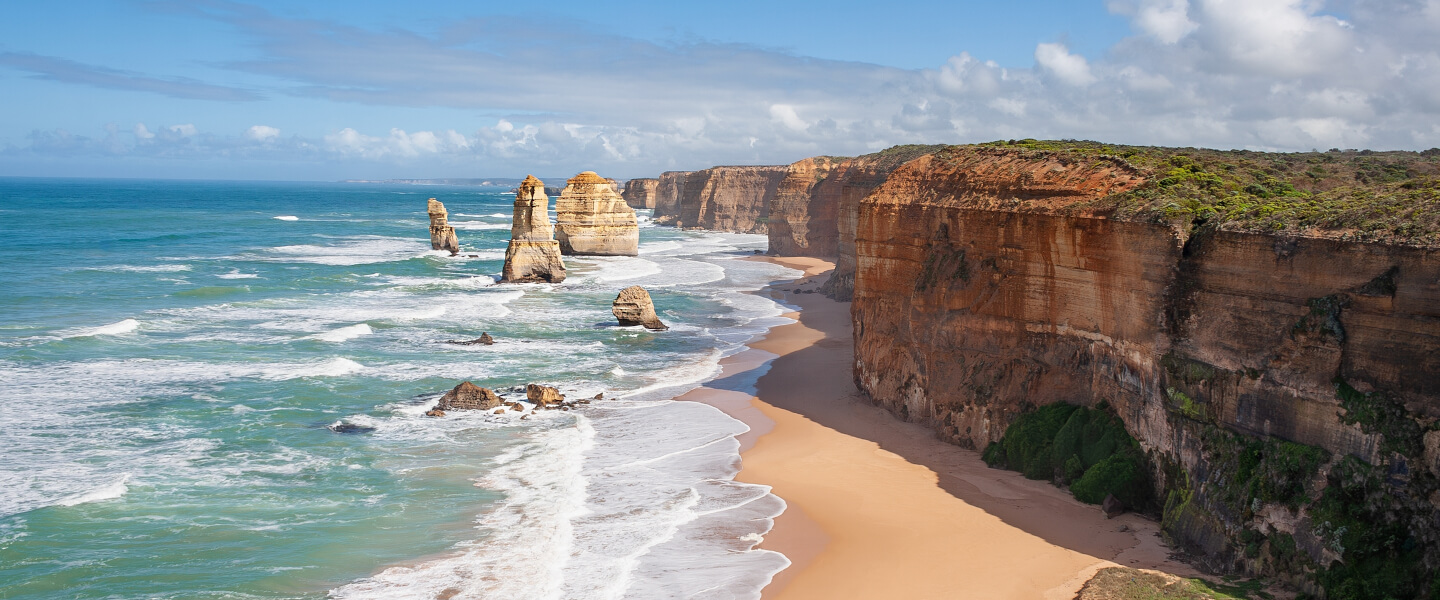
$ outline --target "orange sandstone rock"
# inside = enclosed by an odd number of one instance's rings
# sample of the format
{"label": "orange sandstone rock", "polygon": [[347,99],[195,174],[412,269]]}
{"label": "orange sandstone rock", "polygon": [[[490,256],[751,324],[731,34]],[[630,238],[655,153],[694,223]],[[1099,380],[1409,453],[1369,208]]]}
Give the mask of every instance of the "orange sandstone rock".
{"label": "orange sandstone rock", "polygon": [[569,179],[557,202],[557,238],[563,255],[613,255],[638,256],[638,225],[635,213],[614,189],[610,181],[591,171],[585,171]]}

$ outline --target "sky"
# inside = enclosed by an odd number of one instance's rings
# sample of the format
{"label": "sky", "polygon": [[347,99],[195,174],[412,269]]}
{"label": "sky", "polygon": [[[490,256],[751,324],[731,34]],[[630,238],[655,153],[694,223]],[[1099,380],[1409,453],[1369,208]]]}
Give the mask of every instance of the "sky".
{"label": "sky", "polygon": [[1091,139],[1114,143],[1287,151],[1362,148],[1420,151],[1440,144],[1440,0],[1105,0],[728,2],[494,2],[77,0],[65,2],[7,2],[0,6],[0,176],[116,177],[305,180],[562,176],[588,169],[621,179],[723,164],[783,164],[814,155],[857,155],[907,143],[969,143],[1005,139]]}

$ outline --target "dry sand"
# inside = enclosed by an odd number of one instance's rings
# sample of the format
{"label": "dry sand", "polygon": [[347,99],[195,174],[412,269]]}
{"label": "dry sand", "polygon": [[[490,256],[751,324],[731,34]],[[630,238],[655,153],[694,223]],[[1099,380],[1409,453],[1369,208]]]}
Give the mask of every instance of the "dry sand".
{"label": "dry sand", "polygon": [[769,259],[807,272],[801,280],[772,286],[766,292],[802,310],[786,315],[799,321],[773,329],[748,350],[725,360],[720,378],[682,397],[715,405],[752,427],[741,440],[743,464],[738,480],[768,485],[789,505],[761,546],[784,553],[793,563],[764,590],[765,599],[1070,599],[1099,568],[1117,565],[1195,576],[1188,566],[1168,559],[1155,522],[1130,513],[1107,521],[1095,506],[1082,504],[1049,483],[1026,480],[1017,473],[987,468],[976,453],[939,441],[927,427],[900,421],[862,399],[851,380],[852,344],[849,306],[815,293],[797,293],[790,290],[818,288],[832,266],[822,260]]}

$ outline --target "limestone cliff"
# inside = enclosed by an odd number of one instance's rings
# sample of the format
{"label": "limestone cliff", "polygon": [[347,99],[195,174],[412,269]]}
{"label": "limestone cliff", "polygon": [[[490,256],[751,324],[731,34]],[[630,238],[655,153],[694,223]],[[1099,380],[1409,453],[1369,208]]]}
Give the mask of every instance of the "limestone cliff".
{"label": "limestone cliff", "polygon": [[619,255],[634,256],[638,254],[638,224],[635,212],[614,189],[613,180],[602,178],[592,171],[585,171],[569,179],[556,204],[557,221],[556,225],[557,237],[562,253],[568,255]]}
{"label": "limestone cliff", "polygon": [[690,172],[686,171],[669,171],[661,174],[658,179],[654,209],[652,216],[656,223],[668,225],[674,224],[679,215],[680,200],[684,193],[685,186]]}
{"label": "limestone cliff", "polygon": [[719,166],[687,174],[678,202],[678,212],[673,224],[680,227],[743,233],[766,233],[769,205],[787,171],[786,166]]}
{"label": "limestone cliff", "polygon": [[434,198],[429,198],[427,210],[430,221],[430,231],[433,250],[448,250],[452,256],[459,253],[458,239],[452,226],[448,226],[448,214],[443,204]]}
{"label": "limestone cliff", "polygon": [[655,178],[637,178],[628,181],[622,193],[623,197],[631,208],[640,209],[655,209],[656,197],[659,186],[659,180]]}
{"label": "limestone cliff", "polygon": [[[858,203],[854,242],[855,381],[862,391],[903,418],[931,424],[944,439],[980,450],[999,439],[1019,413],[1056,402],[1110,407],[1147,452],[1166,532],[1210,567],[1276,575],[1311,590],[1350,584],[1384,586],[1374,578],[1399,564],[1390,593],[1414,598],[1428,585],[1408,573],[1440,568],[1440,487],[1428,438],[1440,415],[1440,248],[1431,214],[1440,208],[1440,161],[1415,155],[1265,155],[1169,149],[1011,145],[948,148],[908,161]],[[1361,540],[1358,530],[1382,532]]]}
{"label": "limestone cliff", "polygon": [[769,209],[769,244],[771,253],[787,256],[807,256],[837,259],[836,268],[823,290],[833,297],[848,301],[854,274],[854,236],[859,200],[885,180],[886,176],[905,162],[942,148],[938,146],[896,146],[884,151],[853,158],[817,157],[790,164]]}
{"label": "limestone cliff", "polygon": [[501,282],[507,283],[526,282],[543,282],[558,283],[567,277],[559,243],[553,237],[553,231],[549,218],[549,200],[544,191],[543,183],[532,175],[528,175],[518,188],[513,210],[512,235],[506,251]]}

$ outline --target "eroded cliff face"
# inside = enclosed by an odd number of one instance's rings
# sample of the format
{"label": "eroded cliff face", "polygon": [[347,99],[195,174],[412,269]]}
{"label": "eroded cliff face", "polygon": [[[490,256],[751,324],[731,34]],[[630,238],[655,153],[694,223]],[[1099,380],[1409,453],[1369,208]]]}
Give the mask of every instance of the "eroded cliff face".
{"label": "eroded cliff face", "polygon": [[686,174],[673,219],[664,222],[681,227],[743,233],[765,233],[767,229],[768,210],[780,182],[786,176],[787,166],[720,166]]}
{"label": "eroded cliff face", "polygon": [[690,171],[669,171],[661,174],[658,178],[654,209],[652,217],[657,224],[671,225],[678,218],[680,203]]}
{"label": "eroded cliff face", "polygon": [[[1429,466],[1437,463],[1425,426],[1440,416],[1440,252],[1432,248],[1327,239],[1323,236],[1281,236],[1115,218],[1098,200],[1135,189],[1157,175],[1110,156],[1079,158],[967,146],[922,156],[897,169],[857,205],[854,242],[855,382],[860,389],[902,418],[931,424],[943,438],[978,450],[999,439],[1016,416],[1030,407],[1062,401],[1091,407],[1105,399],[1154,460],[1156,489],[1165,505],[1167,532],[1221,570],[1280,571],[1273,559],[1252,557],[1242,541],[1254,531],[1267,553],[1276,530],[1321,568],[1340,556],[1335,526],[1312,520],[1326,477],[1352,467],[1341,458],[1355,456],[1390,477],[1385,496],[1395,497],[1416,545],[1433,550],[1438,542],[1434,520],[1440,501]],[[1267,440],[1294,442],[1329,451],[1322,472],[1304,472],[1303,495],[1278,499],[1228,489],[1234,455]]]}
{"label": "eroded cliff face", "polygon": [[636,214],[614,189],[613,180],[602,178],[592,171],[585,171],[569,179],[556,204],[556,238],[564,255],[615,255],[634,256],[638,254],[638,227]]}
{"label": "eroded cliff face", "polygon": [[627,181],[622,196],[631,208],[642,209],[655,209],[656,197],[659,186],[659,180],[655,178],[638,178]]}
{"label": "eroded cliff face", "polygon": [[532,175],[528,175],[519,187],[513,209],[512,236],[507,247],[502,272],[502,283],[533,282],[559,283],[565,279],[566,273],[559,243],[553,237],[553,229],[549,219],[549,198],[544,192],[543,183]]}

